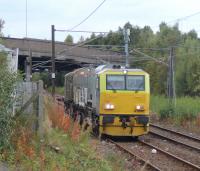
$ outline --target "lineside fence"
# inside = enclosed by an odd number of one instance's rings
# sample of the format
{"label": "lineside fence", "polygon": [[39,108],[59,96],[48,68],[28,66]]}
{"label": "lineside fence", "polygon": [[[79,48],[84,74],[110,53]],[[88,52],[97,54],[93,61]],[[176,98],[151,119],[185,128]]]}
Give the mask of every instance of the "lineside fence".
{"label": "lineside fence", "polygon": [[13,113],[14,117],[17,117],[21,115],[21,114],[28,115],[28,118],[33,119],[33,123],[32,128],[34,131],[38,131],[39,135],[42,136],[43,134],[42,122],[44,121],[44,103],[43,94],[44,90],[43,87],[43,83],[41,80],[37,82],[24,82],[18,83],[14,97],[15,97],[16,101],[13,106]]}

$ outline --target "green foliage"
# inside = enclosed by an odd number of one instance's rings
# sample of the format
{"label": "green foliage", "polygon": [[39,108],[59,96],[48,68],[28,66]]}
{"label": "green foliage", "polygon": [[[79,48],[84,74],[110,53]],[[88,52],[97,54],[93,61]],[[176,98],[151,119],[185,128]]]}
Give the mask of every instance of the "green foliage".
{"label": "green foliage", "polygon": [[10,136],[12,132],[12,122],[13,124],[12,117],[12,106],[14,102],[13,97],[14,90],[17,80],[17,74],[13,73],[10,72],[7,65],[6,54],[2,53],[0,53],[0,97],[0,141],[0,151],[6,148],[9,148],[10,146]]}
{"label": "green foliage", "polygon": [[56,87],[55,92],[60,95],[64,95],[64,87]]}
{"label": "green foliage", "polygon": [[[48,170],[52,171],[57,170],[82,171],[86,170],[97,171],[105,170],[103,171],[112,171],[107,161],[104,160],[97,156],[93,149],[89,145],[89,136],[88,132],[81,136],[80,142],[73,142],[69,135],[57,129],[50,129],[45,135],[44,140],[42,144],[38,138],[33,138],[32,143],[35,149],[34,154],[34,159],[24,155],[16,166],[15,159],[15,153],[11,153],[9,156],[9,163],[11,168],[15,169],[20,166],[20,170],[34,170]],[[59,147],[60,151],[58,152],[51,147]]]}
{"label": "green foliage", "polygon": [[[130,28],[130,36],[129,49],[138,48],[143,52],[153,57],[166,63],[168,63],[169,49],[171,46],[175,46],[175,73],[176,91],[179,96],[200,96],[200,45],[200,41],[195,30],[192,30],[187,33],[181,33],[176,23],[174,26],[168,26],[165,22],[161,23],[158,30],[155,34],[149,26],[145,26],[142,28],[131,25],[129,22],[124,25],[124,28]],[[131,62],[131,67],[138,68],[142,68],[150,74],[151,79],[151,92],[154,94],[161,94],[166,95],[167,85],[167,77],[168,67],[160,63],[153,60],[142,60],[141,61],[142,56],[136,53],[130,53],[130,57],[133,54],[134,57],[140,59],[140,60]],[[113,45],[124,45],[123,28],[119,28],[117,32],[110,31],[106,37],[96,39],[89,43],[90,44],[99,45],[97,44],[106,45],[110,44]],[[125,49],[119,48],[106,47],[106,49],[113,50],[119,52],[123,52]],[[92,34],[90,39],[96,38],[96,34]]]}
{"label": "green foliage", "polygon": [[112,168],[112,170],[123,171],[125,170],[125,159],[124,155],[122,158],[122,156],[118,156],[119,154],[117,155],[115,151],[112,152],[111,150],[105,157],[106,161],[108,161]]}
{"label": "green foliage", "polygon": [[[64,86],[62,87],[55,87],[55,93],[60,95],[64,95]],[[51,87],[47,87],[49,88],[47,89],[50,94],[52,90],[52,86],[49,86]]]}
{"label": "green foliage", "polygon": [[[49,85],[50,87],[52,83],[51,82],[51,77],[49,72],[36,72],[32,74],[32,79],[33,81],[37,81],[42,80],[44,83],[45,88],[49,87]],[[61,71],[60,72],[56,72],[56,81],[55,79],[56,86],[64,86],[64,76],[66,73]]]}
{"label": "green foliage", "polygon": [[73,37],[69,34],[68,34],[65,40],[65,43],[69,44],[73,44]]}
{"label": "green foliage", "polygon": [[163,119],[170,118],[179,123],[180,123],[186,120],[191,121],[195,120],[199,115],[200,117],[200,104],[199,106],[200,98],[198,97],[193,97],[195,98],[189,97],[184,97],[178,98],[177,97],[176,102],[173,102],[169,101],[169,99],[163,96],[151,96],[151,111],[159,114],[161,119]]}
{"label": "green foliage", "polygon": [[78,42],[79,43],[80,43],[84,42],[84,38],[85,37],[81,36]]}
{"label": "green foliage", "polygon": [[182,94],[194,96],[199,96],[200,94],[200,65],[199,60],[200,62],[200,55],[199,57],[200,49],[198,48],[194,48],[200,46],[200,44],[199,40],[192,38],[189,35],[189,37],[185,39],[185,48],[181,47],[182,48],[179,48],[177,56],[177,63],[179,64],[176,68],[176,76],[177,90],[178,94]]}
{"label": "green foliage", "polygon": [[32,81],[37,81],[42,80],[44,84],[45,88],[50,86],[51,85],[51,81],[50,76],[48,72],[44,72],[38,73],[40,72],[36,72],[32,74]]}
{"label": "green foliage", "polygon": [[0,20],[0,36],[2,36],[2,30],[4,27],[5,21],[1,19]]}

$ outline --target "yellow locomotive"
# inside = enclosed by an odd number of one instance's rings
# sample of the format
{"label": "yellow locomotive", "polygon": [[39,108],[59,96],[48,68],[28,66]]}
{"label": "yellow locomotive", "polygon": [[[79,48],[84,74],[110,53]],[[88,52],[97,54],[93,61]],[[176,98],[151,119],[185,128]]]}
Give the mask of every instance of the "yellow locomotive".
{"label": "yellow locomotive", "polygon": [[96,68],[84,68],[78,69],[72,72],[65,75],[65,103],[66,109],[71,116],[75,119],[79,120],[81,124],[85,121],[83,120],[91,121],[92,127],[94,132],[98,134],[103,134],[115,136],[132,136],[136,137],[147,133],[149,129],[149,101],[150,91],[149,78],[149,74],[144,71],[140,69],[129,69],[114,65],[102,65]]}

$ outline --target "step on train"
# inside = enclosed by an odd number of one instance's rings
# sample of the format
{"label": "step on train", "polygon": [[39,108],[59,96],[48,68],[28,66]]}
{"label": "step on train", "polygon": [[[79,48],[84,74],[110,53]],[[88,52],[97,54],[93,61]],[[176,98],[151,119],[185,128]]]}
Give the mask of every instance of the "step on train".
{"label": "step on train", "polygon": [[64,99],[66,111],[73,118],[78,120],[82,124],[85,122],[92,127],[93,133],[100,135],[123,136],[130,136],[137,137],[144,134],[147,134],[149,129],[149,101],[150,93],[149,74],[140,69],[131,69],[115,65],[102,65],[95,68],[91,67],[78,69],[65,75],[65,95]]}

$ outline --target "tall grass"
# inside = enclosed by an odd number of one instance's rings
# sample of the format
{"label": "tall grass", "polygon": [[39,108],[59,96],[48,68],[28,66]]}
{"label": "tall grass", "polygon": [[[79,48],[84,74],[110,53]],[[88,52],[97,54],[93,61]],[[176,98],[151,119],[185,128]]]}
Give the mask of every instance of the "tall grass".
{"label": "tall grass", "polygon": [[159,114],[159,115],[161,119],[170,118],[180,123],[186,121],[192,121],[197,120],[195,121],[200,122],[199,120],[200,116],[200,98],[198,97],[181,97],[176,99],[176,101],[170,102],[169,99],[163,96],[151,96],[151,107],[150,107],[152,112],[155,113]]}
{"label": "tall grass", "polygon": [[38,170],[45,171],[47,170],[52,171],[60,170],[58,171],[75,170],[106,170],[110,171],[112,170],[108,162],[97,155],[96,154],[89,144],[89,132],[83,132],[78,124],[71,121],[71,119],[64,112],[64,106],[60,105],[50,98],[46,97],[45,100],[45,119],[44,123],[45,132],[44,136],[42,140],[30,129],[30,125],[21,125],[21,121],[17,126],[12,141],[15,147],[14,151],[6,151],[8,152],[0,155],[0,161],[6,161],[9,165],[11,170],[30,170],[34,171]]}
{"label": "tall grass", "polygon": [[[55,87],[55,93],[60,95],[64,95],[64,86],[62,87]],[[48,92],[51,92],[52,90],[52,86],[49,86],[47,89]]]}

